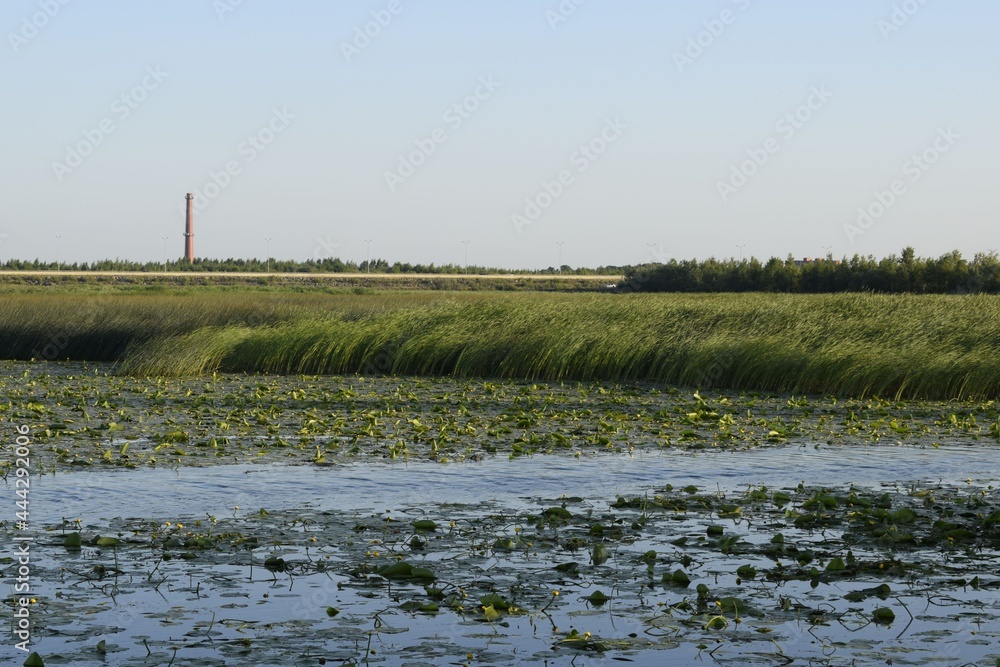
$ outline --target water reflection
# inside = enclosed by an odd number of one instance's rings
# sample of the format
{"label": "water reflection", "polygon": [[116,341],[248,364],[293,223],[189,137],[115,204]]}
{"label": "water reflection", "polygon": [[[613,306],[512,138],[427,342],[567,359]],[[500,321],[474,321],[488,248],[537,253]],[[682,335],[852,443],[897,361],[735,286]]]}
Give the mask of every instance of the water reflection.
{"label": "water reflection", "polygon": [[576,458],[565,456],[537,456],[515,460],[499,459],[445,464],[428,462],[370,462],[328,466],[227,465],[201,468],[190,467],[112,471],[75,471],[37,477],[32,480],[32,516],[50,523],[64,518],[153,517],[231,513],[237,505],[243,509],[311,507],[326,509],[376,511],[425,503],[477,503],[494,500],[515,508],[525,498],[575,496],[607,501],[619,494],[639,493],[667,483],[678,485],[695,484],[712,490],[737,491],[749,485],[793,486],[803,481],[808,485],[841,485],[853,483],[866,486],[917,481],[993,480],[1000,471],[994,448],[884,446],[824,448],[788,446],[781,448],[731,452],[686,453],[654,452],[632,456],[604,455]]}

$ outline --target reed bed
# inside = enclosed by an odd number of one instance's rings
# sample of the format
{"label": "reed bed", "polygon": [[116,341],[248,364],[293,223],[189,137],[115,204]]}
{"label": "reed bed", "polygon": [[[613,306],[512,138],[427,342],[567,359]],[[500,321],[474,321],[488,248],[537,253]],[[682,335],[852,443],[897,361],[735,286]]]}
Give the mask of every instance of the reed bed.
{"label": "reed bed", "polygon": [[545,294],[286,294],[266,296],[230,293],[188,296],[104,297],[94,305],[81,297],[73,308],[35,296],[23,304],[8,296],[0,304],[0,356],[22,359],[25,350],[52,336],[52,327],[68,340],[60,357],[119,361],[119,371],[140,376],[196,374],[215,371],[321,374],[341,373],[470,376],[553,381],[598,380],[652,382],[693,386],[894,398],[996,398],[1000,390],[1000,296],[773,295]]}
{"label": "reed bed", "polygon": [[157,341],[163,344],[172,337],[190,334],[203,328],[236,327],[253,328],[297,321],[307,317],[320,317],[333,312],[344,318],[364,318],[385,311],[445,301],[431,294],[389,293],[374,299],[351,293],[328,294],[288,291],[278,292],[243,290],[231,291],[204,289],[200,290],[160,290],[144,292],[87,292],[80,290],[57,293],[0,294],[0,358],[20,360],[38,359],[61,360],[116,361],[146,343]]}

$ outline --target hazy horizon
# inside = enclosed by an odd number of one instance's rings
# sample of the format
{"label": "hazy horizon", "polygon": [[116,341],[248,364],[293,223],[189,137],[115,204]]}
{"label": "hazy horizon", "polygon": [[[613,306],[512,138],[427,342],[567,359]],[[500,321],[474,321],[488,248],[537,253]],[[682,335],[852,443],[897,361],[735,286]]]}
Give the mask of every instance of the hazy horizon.
{"label": "hazy horizon", "polygon": [[619,5],[599,0],[555,0],[509,4],[386,0],[345,3],[194,0],[142,4],[111,0],[96,7],[67,0],[11,0],[0,11],[7,46],[0,47],[9,100],[1,112],[9,135],[0,175],[8,202],[0,228],[0,259],[79,262],[118,258],[146,262],[182,256],[185,192],[198,194],[194,246],[199,257],[323,258],[372,259],[431,264],[468,264],[534,270],[562,263],[591,267],[693,258],[888,255],[912,245],[919,256],[932,257],[957,249],[968,257],[1000,247],[992,225],[1000,208],[988,192],[996,147],[1000,48],[991,35],[1000,7],[982,0],[856,0],[818,5],[729,0],[671,6],[644,0]]}

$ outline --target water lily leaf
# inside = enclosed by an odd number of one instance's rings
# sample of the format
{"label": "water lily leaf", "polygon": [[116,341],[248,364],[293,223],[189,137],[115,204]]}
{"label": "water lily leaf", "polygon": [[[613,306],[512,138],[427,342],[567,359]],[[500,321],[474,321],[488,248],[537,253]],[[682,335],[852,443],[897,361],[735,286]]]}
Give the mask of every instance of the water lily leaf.
{"label": "water lily leaf", "polygon": [[42,659],[37,652],[34,652],[24,661],[23,666],[26,667],[45,667]]}
{"label": "water lily leaf", "polygon": [[81,536],[79,532],[74,532],[66,535],[63,542],[63,546],[67,548],[80,548],[82,544]]}
{"label": "water lily leaf", "polygon": [[719,512],[720,518],[728,518],[740,516],[742,512],[742,508],[740,506],[733,504],[725,504],[720,507]]}
{"label": "water lily leaf", "polygon": [[966,528],[957,528],[952,530],[947,531],[944,535],[946,539],[954,541],[973,540],[977,537],[976,533]]}
{"label": "water lily leaf", "polygon": [[437,529],[437,525],[434,521],[425,519],[423,520],[414,521],[413,525],[416,530],[433,531]]}
{"label": "water lily leaf", "polygon": [[556,565],[554,568],[557,571],[564,573],[576,575],[579,569],[579,564],[575,562],[569,562]]}
{"label": "water lily leaf", "polygon": [[916,513],[912,509],[906,508],[902,508],[891,513],[891,518],[893,522],[897,524],[908,525],[914,523],[917,517]]}
{"label": "water lily leaf", "polygon": [[846,570],[846,566],[843,560],[839,557],[835,557],[826,565],[826,570],[832,572],[838,571],[842,571]]}
{"label": "water lily leaf", "polygon": [[509,610],[510,606],[509,602],[496,593],[488,593],[480,598],[481,603],[492,607],[496,609],[505,611]]}
{"label": "water lily leaf", "polygon": [[116,538],[108,537],[99,537],[96,541],[96,545],[102,547],[112,547],[117,546],[121,544],[121,540]]}
{"label": "water lily leaf", "polygon": [[741,540],[741,536],[737,535],[731,535],[719,541],[718,545],[721,552],[727,554],[732,552],[737,543]]}
{"label": "water lily leaf", "polygon": [[741,610],[745,611],[747,609],[747,605],[740,599],[733,597],[724,597],[719,600],[716,606],[724,612],[739,615]]}
{"label": "water lily leaf", "polygon": [[875,609],[873,613],[873,618],[876,623],[883,624],[891,624],[895,619],[895,614],[891,609],[879,607]]}
{"label": "water lily leaf", "polygon": [[517,548],[517,543],[513,538],[507,537],[497,538],[492,547],[497,550],[510,551]]}
{"label": "water lily leaf", "polygon": [[879,597],[881,599],[887,599],[892,593],[891,589],[888,585],[883,583],[878,586],[857,591],[853,591],[844,596],[846,600],[854,602],[859,602],[871,596]]}
{"label": "water lily leaf", "polygon": [[592,553],[592,560],[595,565],[601,565],[609,559],[610,555],[608,550],[604,544],[596,544]]}
{"label": "water lily leaf", "polygon": [[287,566],[286,561],[282,558],[272,556],[266,559],[263,566],[269,571],[274,572],[284,572]]}
{"label": "water lily leaf", "polygon": [[682,570],[678,569],[671,573],[664,573],[663,578],[664,583],[673,584],[679,586],[685,587],[689,585],[691,581],[690,577]]}
{"label": "water lily leaf", "polygon": [[557,506],[545,509],[542,513],[545,518],[551,519],[555,519],[563,521],[569,521],[572,517],[572,513],[563,507]]}
{"label": "water lily leaf", "polygon": [[381,569],[378,573],[380,576],[391,579],[409,577],[412,573],[413,565],[404,561],[401,561],[385,567]]}
{"label": "water lily leaf", "polygon": [[609,597],[601,591],[598,590],[593,593],[585,598],[587,600],[592,604],[596,606],[600,606],[604,604],[610,600],[610,597]]}
{"label": "water lily leaf", "polygon": [[714,616],[706,623],[705,627],[709,629],[723,629],[729,625],[728,621],[724,617],[720,616]]}
{"label": "water lily leaf", "polygon": [[482,608],[487,621],[491,622],[498,619],[500,616],[499,612],[491,605],[484,605]]}
{"label": "water lily leaf", "polygon": [[400,561],[391,565],[385,567],[378,571],[379,575],[387,579],[394,580],[433,580],[437,577],[428,569],[414,566],[404,561]]}
{"label": "water lily leaf", "polygon": [[576,650],[592,652],[603,652],[608,650],[608,646],[602,642],[592,639],[589,632],[581,634],[576,630],[573,630],[567,637],[556,644],[557,648],[568,648]]}
{"label": "water lily leaf", "polygon": [[340,613],[339,610],[331,606],[330,606],[326,608],[326,613],[328,617],[335,617]]}

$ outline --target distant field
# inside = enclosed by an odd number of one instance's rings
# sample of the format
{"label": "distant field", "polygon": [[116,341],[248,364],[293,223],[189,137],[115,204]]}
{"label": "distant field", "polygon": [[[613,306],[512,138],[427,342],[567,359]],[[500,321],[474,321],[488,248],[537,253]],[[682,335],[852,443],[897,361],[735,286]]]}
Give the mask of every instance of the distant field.
{"label": "distant field", "polygon": [[210,286],[233,288],[243,287],[312,289],[317,290],[343,290],[355,288],[402,290],[559,291],[599,291],[607,285],[622,282],[622,275],[529,274],[416,274],[394,273],[306,273],[172,272],[60,271],[0,271],[0,291],[27,288],[89,286],[93,288],[145,286],[171,287]]}
{"label": "distant field", "polygon": [[778,295],[774,294],[698,295],[454,292],[339,292],[162,289],[146,293],[35,292],[0,295],[0,357],[15,359],[68,359],[118,362],[119,371],[139,375],[191,375],[216,371],[323,374],[345,373],[508,378],[555,381],[600,380],[862,396],[940,398],[994,398],[1000,395],[1000,296]]}
{"label": "distant field", "polygon": [[192,272],[188,271],[158,272],[86,271],[6,271],[0,270],[0,276],[49,277],[85,277],[89,276],[110,277],[118,276],[131,278],[148,277],[182,277],[203,278],[216,277],[297,279],[306,278],[326,278],[403,280],[417,278],[438,278],[458,280],[470,279],[547,280],[579,280],[596,281],[621,279],[620,275],[533,274],[422,274],[390,273],[314,273],[216,272]]}

